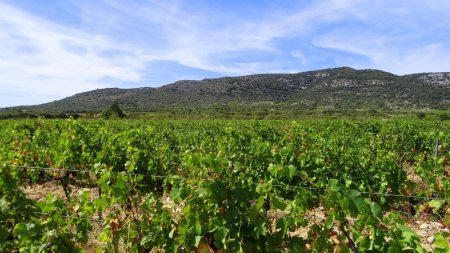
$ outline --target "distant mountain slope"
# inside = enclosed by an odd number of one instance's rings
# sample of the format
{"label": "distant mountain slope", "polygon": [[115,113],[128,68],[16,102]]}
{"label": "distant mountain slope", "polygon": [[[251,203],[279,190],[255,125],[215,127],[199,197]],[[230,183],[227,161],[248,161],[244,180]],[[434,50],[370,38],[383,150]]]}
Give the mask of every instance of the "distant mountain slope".
{"label": "distant mountain slope", "polygon": [[50,113],[96,111],[101,111],[116,101],[127,111],[150,111],[174,108],[185,108],[208,107],[219,104],[254,105],[272,103],[280,103],[301,108],[319,108],[323,107],[346,108],[373,108],[377,109],[398,108],[421,109],[425,108],[442,109],[450,109],[450,73],[425,73],[400,76],[377,70],[357,70],[346,67],[290,74],[260,74],[247,76],[206,79],[198,81],[180,81],[157,88],[120,89],[116,88],[94,90],[82,93],[57,101],[40,105],[16,108]]}

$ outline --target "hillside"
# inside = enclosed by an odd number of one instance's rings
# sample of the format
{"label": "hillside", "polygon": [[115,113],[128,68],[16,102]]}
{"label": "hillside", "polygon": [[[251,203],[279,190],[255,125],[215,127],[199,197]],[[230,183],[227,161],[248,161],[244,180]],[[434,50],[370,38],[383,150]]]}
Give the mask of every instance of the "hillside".
{"label": "hillside", "polygon": [[21,110],[51,113],[78,112],[99,112],[111,105],[114,101],[118,101],[122,108],[127,111],[148,111],[169,110],[175,108],[206,108],[219,105],[230,104],[241,106],[256,106],[264,104],[280,104],[301,109],[324,108],[419,109],[450,109],[450,73],[425,73],[400,76],[377,70],[357,70],[346,67],[290,74],[260,74],[247,76],[206,79],[198,81],[180,81],[157,88],[120,89],[116,88],[94,90],[74,95],[61,100],[39,105],[8,108],[2,110]]}

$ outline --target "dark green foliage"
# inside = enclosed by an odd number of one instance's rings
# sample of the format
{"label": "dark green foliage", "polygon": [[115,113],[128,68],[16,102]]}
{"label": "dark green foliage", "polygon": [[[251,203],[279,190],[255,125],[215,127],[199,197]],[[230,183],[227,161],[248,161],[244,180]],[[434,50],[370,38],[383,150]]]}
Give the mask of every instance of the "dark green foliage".
{"label": "dark green foliage", "polygon": [[449,120],[450,119],[450,115],[446,113],[441,113],[443,114],[439,114],[439,119],[442,121]]}
{"label": "dark green foliage", "polygon": [[124,118],[125,116],[124,112],[123,112],[119,106],[118,102],[116,101],[114,101],[112,105],[106,110],[102,113],[102,115],[103,117],[108,119],[109,118]]}
{"label": "dark green foliage", "polygon": [[416,115],[418,119],[424,119],[426,116],[427,115],[423,112],[418,112]]}

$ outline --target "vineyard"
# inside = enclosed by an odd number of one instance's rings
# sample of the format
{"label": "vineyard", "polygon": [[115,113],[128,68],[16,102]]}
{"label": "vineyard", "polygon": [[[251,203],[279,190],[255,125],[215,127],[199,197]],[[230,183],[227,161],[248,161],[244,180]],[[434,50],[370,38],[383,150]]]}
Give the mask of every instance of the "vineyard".
{"label": "vineyard", "polygon": [[382,120],[235,121],[231,120],[177,121],[122,121],[56,120],[36,119],[16,121],[0,121],[0,252],[264,252],[450,252],[450,205],[450,130],[450,123],[413,120]]}

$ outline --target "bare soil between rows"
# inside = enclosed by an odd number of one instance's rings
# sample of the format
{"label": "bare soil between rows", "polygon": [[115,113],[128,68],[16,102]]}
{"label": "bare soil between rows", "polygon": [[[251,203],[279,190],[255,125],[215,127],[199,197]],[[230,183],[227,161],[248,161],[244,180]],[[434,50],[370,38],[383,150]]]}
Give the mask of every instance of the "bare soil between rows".
{"label": "bare soil between rows", "polygon": [[[433,251],[432,244],[429,243],[431,237],[432,237],[439,232],[449,232],[449,229],[445,227],[443,223],[432,219],[428,216],[420,214],[415,216],[405,216],[408,226],[420,236],[422,247],[428,251]],[[21,190],[31,199],[39,201],[44,199],[50,194],[65,200],[66,198],[64,191],[61,185],[54,181],[50,181],[37,184],[21,186]],[[308,233],[312,224],[320,224],[324,222],[326,217],[324,209],[321,207],[311,209],[305,214],[305,218],[308,222],[308,225],[299,229],[290,235],[293,236],[299,236],[304,238],[308,238]],[[93,229],[90,233],[88,243],[80,246],[87,252],[96,252],[96,249],[102,246],[101,242],[97,238],[102,229],[103,225],[101,221],[92,222]],[[75,198],[80,190],[86,189],[86,190],[90,191],[90,196],[92,200],[98,197],[98,191],[96,187],[90,187],[86,188],[73,184],[69,184],[69,188],[71,189],[71,198]],[[163,195],[162,200],[165,206],[173,210],[174,216],[181,212],[181,208],[172,201],[169,196]],[[276,219],[286,215],[288,213],[281,211],[268,211],[269,219],[275,221]],[[337,233],[338,231],[337,224],[334,229]],[[349,225],[354,221],[349,218]],[[123,245],[120,247],[124,250]]]}

